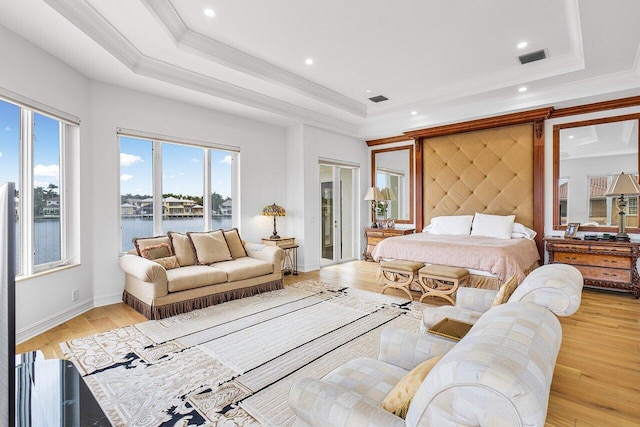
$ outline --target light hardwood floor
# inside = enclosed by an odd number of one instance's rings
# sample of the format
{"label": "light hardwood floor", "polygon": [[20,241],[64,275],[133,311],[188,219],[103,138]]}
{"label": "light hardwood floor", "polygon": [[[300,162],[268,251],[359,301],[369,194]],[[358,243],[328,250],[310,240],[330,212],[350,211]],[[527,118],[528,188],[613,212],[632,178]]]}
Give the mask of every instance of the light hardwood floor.
{"label": "light hardwood floor", "polygon": [[[584,289],[581,308],[574,316],[560,319],[563,329],[563,340],[554,375],[549,403],[547,427],[574,426],[640,426],[640,301],[626,294],[608,293]],[[17,346],[18,353],[39,349],[49,358],[62,358],[59,342],[145,321],[144,317],[125,304],[121,303],[93,309],[28,341]],[[294,276],[285,276],[285,285],[302,280],[315,279],[376,292],[382,287],[375,280],[377,263],[356,261]],[[402,297],[402,292],[392,294]]]}

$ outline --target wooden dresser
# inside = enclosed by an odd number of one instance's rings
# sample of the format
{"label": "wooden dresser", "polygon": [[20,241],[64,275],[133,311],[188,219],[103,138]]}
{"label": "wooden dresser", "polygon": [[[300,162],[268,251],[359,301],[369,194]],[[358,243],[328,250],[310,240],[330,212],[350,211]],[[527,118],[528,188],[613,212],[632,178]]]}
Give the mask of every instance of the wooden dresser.
{"label": "wooden dresser", "polygon": [[640,284],[636,263],[640,254],[640,242],[593,241],[546,237],[545,241],[549,257],[549,263],[561,263],[573,265],[580,270],[584,278],[584,286],[612,289],[632,293],[636,298],[640,298]]}
{"label": "wooden dresser", "polygon": [[372,255],[371,255],[376,245],[381,241],[388,237],[405,235],[414,233],[415,229],[384,228],[364,228],[364,234],[366,241],[366,248],[363,254],[364,260],[373,260]]}

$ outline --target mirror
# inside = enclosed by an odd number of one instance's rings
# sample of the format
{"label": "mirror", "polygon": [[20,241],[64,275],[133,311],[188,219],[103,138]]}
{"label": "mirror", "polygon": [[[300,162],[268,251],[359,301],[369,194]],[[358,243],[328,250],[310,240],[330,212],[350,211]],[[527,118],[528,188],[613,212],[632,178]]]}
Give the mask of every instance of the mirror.
{"label": "mirror", "polygon": [[[614,197],[605,197],[606,192],[614,177],[622,172],[638,176],[640,138],[638,129],[640,120],[640,113],[621,116],[555,125],[553,129],[553,162],[554,195],[553,226],[555,230],[565,229],[568,223],[580,223],[579,231],[609,232],[618,230],[618,209]],[[639,233],[638,197],[627,197],[626,220],[627,231],[631,233]]]}
{"label": "mirror", "polygon": [[378,187],[391,199],[387,202],[379,202],[376,211],[376,220],[394,219],[396,223],[413,223],[414,176],[413,167],[413,145],[374,150],[371,151],[371,168],[372,174],[371,179],[372,185]]}

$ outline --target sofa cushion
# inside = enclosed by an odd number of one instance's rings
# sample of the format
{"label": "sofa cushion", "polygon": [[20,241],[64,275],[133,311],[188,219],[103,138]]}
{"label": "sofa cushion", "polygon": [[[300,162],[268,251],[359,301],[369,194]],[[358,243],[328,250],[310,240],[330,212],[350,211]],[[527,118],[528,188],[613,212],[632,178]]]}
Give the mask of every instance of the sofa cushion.
{"label": "sofa cushion", "polygon": [[244,257],[231,261],[217,262],[211,266],[214,267],[227,273],[229,282],[251,278],[273,273],[273,264],[269,262],[249,257]]}
{"label": "sofa cushion", "polygon": [[394,387],[385,398],[382,405],[384,409],[404,419],[408,410],[410,404],[418,389],[431,370],[443,356],[441,355],[429,359],[421,363],[404,376]]}
{"label": "sofa cushion", "polygon": [[234,259],[246,257],[247,255],[243,242],[236,227],[232,229],[224,231],[224,235],[228,245],[231,254]]}
{"label": "sofa cushion", "polygon": [[195,265],[195,260],[192,247],[191,242],[189,238],[186,234],[169,231],[168,234],[174,253],[181,267],[182,266],[190,266]]}
{"label": "sofa cushion", "polygon": [[[157,236],[153,237],[148,237],[134,238],[133,243],[138,255],[144,257],[148,259],[155,259],[144,256],[142,251],[148,248],[155,247],[159,245],[166,244],[170,249],[171,242],[167,236]],[[159,254],[156,258],[173,255],[171,253],[165,254]],[[166,252],[170,252],[170,250]]]}
{"label": "sofa cushion", "polygon": [[195,254],[196,264],[201,265],[208,265],[217,262],[231,260],[233,259],[222,230],[214,230],[216,231],[204,232],[188,232],[187,234],[191,240]]}
{"label": "sofa cushion", "polygon": [[173,255],[171,248],[169,243],[163,243],[156,245],[148,246],[139,250],[142,257],[150,260],[154,260],[169,257]]}
{"label": "sofa cushion", "polygon": [[400,367],[374,359],[368,358],[357,358],[349,361],[328,373],[322,380],[330,383],[335,384],[364,397],[377,406],[381,405],[385,397],[402,378],[407,374],[406,370]]}
{"label": "sofa cushion", "polygon": [[206,266],[187,266],[167,271],[168,287],[168,292],[174,292],[227,282],[227,275],[224,271]]}

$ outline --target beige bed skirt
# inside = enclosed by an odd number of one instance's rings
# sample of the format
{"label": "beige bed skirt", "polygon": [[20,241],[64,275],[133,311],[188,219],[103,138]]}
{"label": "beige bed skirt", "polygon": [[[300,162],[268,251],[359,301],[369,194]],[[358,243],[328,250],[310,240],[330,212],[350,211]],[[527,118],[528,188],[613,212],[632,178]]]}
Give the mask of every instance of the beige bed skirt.
{"label": "beige bed skirt", "polygon": [[[470,279],[464,286],[469,287],[484,289],[495,290],[499,290],[499,289],[503,283],[498,277],[493,276],[489,276],[470,274]],[[533,270],[539,266],[538,260],[528,268],[524,272],[525,276],[532,272]]]}

